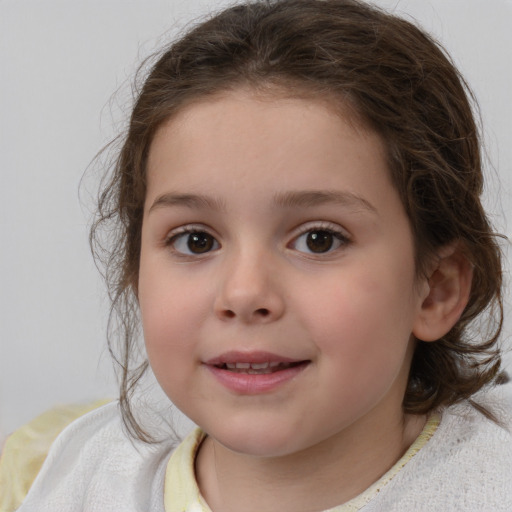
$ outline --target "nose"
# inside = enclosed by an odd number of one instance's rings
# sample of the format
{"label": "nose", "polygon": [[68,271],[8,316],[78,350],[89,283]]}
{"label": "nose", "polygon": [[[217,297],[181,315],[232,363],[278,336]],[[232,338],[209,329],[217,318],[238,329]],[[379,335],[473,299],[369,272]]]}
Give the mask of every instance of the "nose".
{"label": "nose", "polygon": [[215,300],[214,308],[216,316],[224,321],[239,321],[247,324],[270,323],[281,318],[285,310],[285,303],[279,282],[278,269],[263,255],[239,255],[224,262],[225,267],[222,271],[220,288]]}

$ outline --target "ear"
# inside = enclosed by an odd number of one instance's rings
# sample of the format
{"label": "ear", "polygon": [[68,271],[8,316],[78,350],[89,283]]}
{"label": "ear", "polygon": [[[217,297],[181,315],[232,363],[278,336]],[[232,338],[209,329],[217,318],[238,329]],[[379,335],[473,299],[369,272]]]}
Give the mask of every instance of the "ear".
{"label": "ear", "polygon": [[473,267],[461,249],[460,244],[456,243],[445,247],[439,251],[433,264],[433,268],[426,283],[427,290],[414,324],[413,333],[416,338],[423,341],[436,341],[447,333],[458,321],[468,302],[471,290]]}

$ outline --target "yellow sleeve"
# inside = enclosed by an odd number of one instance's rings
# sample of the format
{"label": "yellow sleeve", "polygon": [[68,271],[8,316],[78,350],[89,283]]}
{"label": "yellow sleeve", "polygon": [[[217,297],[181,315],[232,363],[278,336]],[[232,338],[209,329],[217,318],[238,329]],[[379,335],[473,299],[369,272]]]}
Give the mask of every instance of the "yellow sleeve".
{"label": "yellow sleeve", "polygon": [[90,404],[65,406],[57,407],[42,414],[10,435],[6,440],[0,460],[0,512],[13,512],[20,506],[42,466],[51,445],[63,429],[73,421],[84,414],[106,403],[110,400],[101,400]]}

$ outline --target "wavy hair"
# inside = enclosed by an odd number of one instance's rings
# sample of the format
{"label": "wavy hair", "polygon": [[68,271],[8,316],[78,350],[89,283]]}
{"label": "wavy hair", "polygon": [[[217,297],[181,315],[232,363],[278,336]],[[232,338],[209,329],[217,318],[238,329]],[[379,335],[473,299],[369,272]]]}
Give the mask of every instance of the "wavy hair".
{"label": "wavy hair", "polygon": [[[129,125],[116,161],[104,181],[98,204],[98,215],[91,231],[91,243],[97,259],[103,263],[112,300],[109,342],[121,371],[121,404],[125,422],[132,433],[149,442],[150,436],[135,420],[129,400],[148,363],[137,358],[137,306],[136,297],[148,151],[157,129],[187,105],[212,95],[241,87],[250,87],[292,96],[299,95],[324,100],[334,107],[349,106],[359,119],[382,137],[388,152],[390,174],[404,206],[413,231],[417,272],[422,273],[437,249],[457,241],[475,270],[469,302],[457,324],[441,339],[426,344],[418,339],[403,404],[405,412],[421,414],[468,398],[495,378],[500,369],[500,353],[497,342],[503,320],[501,251],[480,200],[483,182],[479,135],[472,108],[476,103],[467,85],[442,47],[415,25],[358,0],[270,0],[236,4],[196,26],[160,53],[137,94]],[[485,311],[487,322],[472,322]],[[122,341],[117,350],[112,342],[116,335]]]}

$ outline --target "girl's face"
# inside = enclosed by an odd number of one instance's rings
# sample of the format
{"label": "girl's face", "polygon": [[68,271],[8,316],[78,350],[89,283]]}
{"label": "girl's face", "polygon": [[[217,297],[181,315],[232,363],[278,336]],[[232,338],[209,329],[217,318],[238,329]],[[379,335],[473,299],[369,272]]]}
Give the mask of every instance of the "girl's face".
{"label": "girl's face", "polygon": [[415,276],[413,240],[409,223],[387,169],[385,151],[380,137],[335,114],[319,103],[302,99],[259,98],[244,90],[191,105],[157,132],[149,154],[147,195],[144,214],[138,293],[148,354],[155,375],[170,399],[218,443],[238,453],[263,456],[293,454],[320,444],[341,439],[377,439],[384,425],[399,429],[403,418],[402,405],[414,344],[412,336],[429,286]]}

